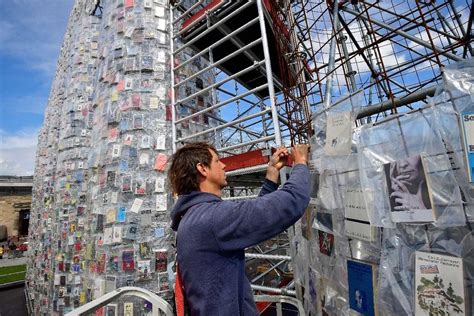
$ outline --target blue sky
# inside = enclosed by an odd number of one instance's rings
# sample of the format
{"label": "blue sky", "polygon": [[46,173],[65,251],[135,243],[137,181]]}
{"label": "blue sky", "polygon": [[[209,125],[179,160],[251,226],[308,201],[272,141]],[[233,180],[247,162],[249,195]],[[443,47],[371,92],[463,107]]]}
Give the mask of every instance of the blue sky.
{"label": "blue sky", "polygon": [[0,0],[1,5],[0,16],[0,175],[32,175],[34,170],[34,163],[38,131],[43,123],[44,113],[56,67],[56,63],[66,27],[67,22],[74,0]]}

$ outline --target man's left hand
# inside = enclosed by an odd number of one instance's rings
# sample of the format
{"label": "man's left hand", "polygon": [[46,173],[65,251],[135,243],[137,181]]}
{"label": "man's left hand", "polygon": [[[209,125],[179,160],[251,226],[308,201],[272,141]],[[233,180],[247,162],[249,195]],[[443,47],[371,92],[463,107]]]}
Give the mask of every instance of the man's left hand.
{"label": "man's left hand", "polygon": [[286,163],[289,155],[288,149],[284,147],[279,147],[275,152],[270,158],[269,164],[269,167],[273,167],[275,168],[279,171]]}
{"label": "man's left hand", "polygon": [[286,165],[287,159],[289,155],[288,149],[284,147],[279,147],[273,154],[270,158],[268,165],[266,176],[267,179],[275,183],[277,183],[278,182],[279,172],[282,167]]}

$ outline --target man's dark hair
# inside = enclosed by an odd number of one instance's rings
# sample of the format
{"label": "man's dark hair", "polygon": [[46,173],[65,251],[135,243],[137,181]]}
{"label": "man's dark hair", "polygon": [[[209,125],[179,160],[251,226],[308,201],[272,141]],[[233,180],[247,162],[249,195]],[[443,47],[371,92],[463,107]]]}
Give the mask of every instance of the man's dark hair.
{"label": "man's dark hair", "polygon": [[193,191],[199,191],[199,179],[200,175],[196,167],[199,162],[206,166],[210,167],[212,156],[209,150],[212,150],[217,153],[216,148],[207,143],[201,142],[197,142],[188,144],[177,150],[177,152],[173,155],[171,164],[168,175],[170,185],[174,194],[180,195],[189,193]]}

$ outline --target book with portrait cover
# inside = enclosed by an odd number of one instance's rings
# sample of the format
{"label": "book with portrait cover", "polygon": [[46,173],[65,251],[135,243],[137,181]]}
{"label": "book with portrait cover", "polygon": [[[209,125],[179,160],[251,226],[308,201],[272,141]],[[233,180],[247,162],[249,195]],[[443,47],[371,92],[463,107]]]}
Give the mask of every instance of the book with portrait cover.
{"label": "book with portrait cover", "polygon": [[373,264],[363,262],[354,260],[347,260],[348,283],[349,289],[349,304],[350,308],[366,316],[374,316],[379,315],[376,304],[377,266]]}
{"label": "book with portrait cover", "polygon": [[465,300],[466,302],[463,269],[463,263],[462,258],[432,253],[422,252],[416,252],[415,267],[415,316],[443,315],[453,315],[460,316],[469,315],[466,311]]}
{"label": "book with portrait cover", "polygon": [[433,210],[430,184],[426,176],[424,164],[424,157],[420,154],[388,163],[384,165],[384,170],[390,205],[391,217],[394,222],[433,222],[436,218],[435,213]]}

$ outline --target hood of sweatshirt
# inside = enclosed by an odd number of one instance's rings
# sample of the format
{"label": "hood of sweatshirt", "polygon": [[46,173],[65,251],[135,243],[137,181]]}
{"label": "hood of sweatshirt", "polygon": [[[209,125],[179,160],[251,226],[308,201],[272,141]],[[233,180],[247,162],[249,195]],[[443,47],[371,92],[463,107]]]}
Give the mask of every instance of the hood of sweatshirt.
{"label": "hood of sweatshirt", "polygon": [[211,193],[194,191],[184,195],[180,195],[173,208],[170,215],[172,220],[171,227],[174,231],[177,231],[179,223],[180,223],[181,219],[190,208],[200,203],[217,202],[221,201],[221,198]]}

